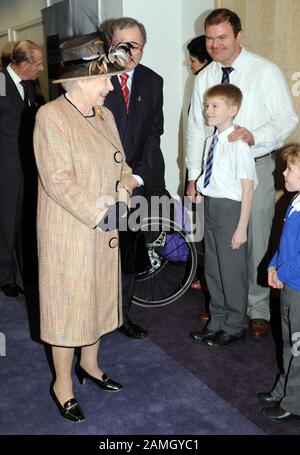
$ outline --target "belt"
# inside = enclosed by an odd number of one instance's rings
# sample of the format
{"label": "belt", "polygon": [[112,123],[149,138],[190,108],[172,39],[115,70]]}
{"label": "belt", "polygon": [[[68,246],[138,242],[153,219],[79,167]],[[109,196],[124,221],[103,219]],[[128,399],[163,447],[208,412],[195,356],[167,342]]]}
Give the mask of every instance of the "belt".
{"label": "belt", "polygon": [[275,150],[273,151],[272,151],[264,155],[260,156],[254,158],[255,162],[257,162],[264,159],[268,157],[270,157],[277,151]]}

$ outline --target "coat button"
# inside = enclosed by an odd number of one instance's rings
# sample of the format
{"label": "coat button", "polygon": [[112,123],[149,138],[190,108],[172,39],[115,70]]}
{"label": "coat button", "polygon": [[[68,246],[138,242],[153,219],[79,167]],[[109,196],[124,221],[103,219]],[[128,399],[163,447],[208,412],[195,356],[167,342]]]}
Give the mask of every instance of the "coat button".
{"label": "coat button", "polygon": [[114,238],[111,238],[109,242],[109,246],[110,248],[114,248],[118,246],[119,242],[117,237],[112,237]]}
{"label": "coat button", "polygon": [[116,151],[114,154],[114,158],[115,162],[120,163],[123,161],[123,157],[121,152],[120,151]]}

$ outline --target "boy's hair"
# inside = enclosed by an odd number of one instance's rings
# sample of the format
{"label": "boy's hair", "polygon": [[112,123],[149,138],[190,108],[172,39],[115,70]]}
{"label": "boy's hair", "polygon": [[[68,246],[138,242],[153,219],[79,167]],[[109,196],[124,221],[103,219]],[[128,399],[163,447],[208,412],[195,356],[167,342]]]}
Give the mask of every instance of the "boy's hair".
{"label": "boy's hair", "polygon": [[204,97],[205,100],[209,99],[207,98],[218,97],[224,99],[228,104],[232,105],[236,105],[239,109],[241,105],[243,97],[241,90],[236,86],[232,84],[220,84],[213,86],[206,91]]}
{"label": "boy's hair", "polygon": [[234,12],[228,9],[224,8],[219,8],[214,10],[206,17],[204,25],[204,27],[205,31],[207,27],[213,25],[217,25],[224,22],[228,22],[231,24],[235,37],[237,37],[238,33],[242,30],[241,21],[238,15]]}
{"label": "boy's hair", "polygon": [[281,155],[282,158],[288,162],[290,162],[294,164],[298,163],[300,166],[300,144],[296,144],[296,143],[285,147],[282,152]]}

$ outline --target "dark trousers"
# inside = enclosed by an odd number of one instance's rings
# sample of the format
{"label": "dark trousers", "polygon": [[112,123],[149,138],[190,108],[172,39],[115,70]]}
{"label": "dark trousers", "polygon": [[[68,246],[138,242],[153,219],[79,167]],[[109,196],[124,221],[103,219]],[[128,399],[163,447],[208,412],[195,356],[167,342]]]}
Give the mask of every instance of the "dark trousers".
{"label": "dark trousers", "polygon": [[145,265],[150,265],[149,258],[146,246],[146,242],[150,242],[157,238],[158,232],[154,233],[155,238],[153,238],[153,233],[149,232],[133,231],[128,230],[126,231],[119,231],[120,248],[121,258],[122,282],[122,296],[123,314],[124,324],[129,320],[129,312],[131,307],[134,294],[135,282],[135,277],[137,273],[145,268]]}
{"label": "dark trousers", "polygon": [[122,296],[123,318],[125,324],[129,319],[129,311],[131,307],[134,290],[135,278],[135,260],[136,240],[137,234],[134,232],[128,230],[126,231],[119,231],[120,249],[121,259],[122,281]]}
{"label": "dark trousers", "polygon": [[0,285],[2,286],[16,281],[17,271],[20,262],[21,228],[23,200],[23,179],[21,174],[18,180],[14,179],[7,183],[7,177],[4,181],[0,179]]}
{"label": "dark trousers", "polygon": [[[293,290],[285,285],[281,292],[281,316],[283,347],[283,364],[284,372],[280,375],[276,384],[272,391],[272,395],[279,400],[281,400],[280,405],[284,410],[300,416],[300,291]],[[294,334],[294,340],[292,338]]]}
{"label": "dark trousers", "polygon": [[211,319],[208,325],[209,329],[215,331],[222,330],[229,334],[234,335],[245,329],[247,325],[246,311],[248,295],[247,252],[247,244],[243,244],[239,249],[235,250],[231,249],[231,243],[232,237],[237,227],[240,215],[240,202],[222,198],[217,198],[205,197],[204,206],[204,216],[205,266],[205,276],[211,299],[209,304]]}

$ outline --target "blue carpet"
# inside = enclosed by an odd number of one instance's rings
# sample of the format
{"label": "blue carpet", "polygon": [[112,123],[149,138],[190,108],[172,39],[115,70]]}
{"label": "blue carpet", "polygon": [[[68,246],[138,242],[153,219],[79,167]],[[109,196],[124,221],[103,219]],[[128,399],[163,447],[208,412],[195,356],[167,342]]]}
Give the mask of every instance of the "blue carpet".
{"label": "blue carpet", "polygon": [[192,435],[253,435],[264,434],[261,430],[213,391],[189,371],[148,339],[144,340],[131,340],[116,332],[105,336],[101,344],[101,368],[109,375],[124,384],[124,389],[119,393],[109,393],[99,389],[89,381],[81,387],[74,377],[74,392],[85,413],[86,419],[83,423],[75,424],[60,417],[56,408],[49,395],[49,385],[52,379],[43,344],[32,340],[30,336],[26,306],[23,298],[16,299],[6,298],[0,295],[0,331],[6,336],[6,356],[0,357],[1,368],[0,389],[1,402],[0,425],[0,434],[5,435]]}
{"label": "blue carpet", "polygon": [[220,397],[230,404],[259,428],[267,435],[280,435],[291,436],[299,435],[300,421],[296,420],[282,423],[272,421],[263,416],[261,410],[266,406],[257,399],[258,392],[271,390],[279,367],[277,363],[281,361],[281,351],[278,342],[280,338],[280,326],[278,316],[280,306],[277,300],[272,302],[271,311],[272,316],[271,321],[272,330],[267,337],[256,339],[248,333],[246,339],[233,345],[221,348],[211,349],[207,346],[192,342],[189,338],[189,331],[199,330],[203,326],[198,319],[199,314],[205,310],[203,294],[199,291],[190,289],[180,300],[159,308],[144,308],[133,305],[131,316],[136,322],[148,329],[151,341],[174,359],[204,383]]}

